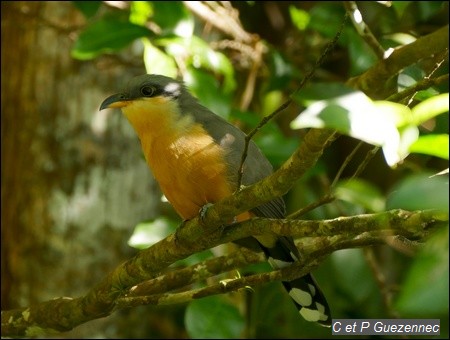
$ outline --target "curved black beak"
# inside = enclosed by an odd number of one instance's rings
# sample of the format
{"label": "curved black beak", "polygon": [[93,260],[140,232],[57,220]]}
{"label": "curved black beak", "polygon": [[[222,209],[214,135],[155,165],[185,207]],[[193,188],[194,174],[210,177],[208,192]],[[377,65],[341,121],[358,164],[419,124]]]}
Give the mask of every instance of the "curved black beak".
{"label": "curved black beak", "polygon": [[119,93],[110,96],[103,101],[101,105],[99,110],[102,110],[108,108],[120,108],[126,106],[127,104],[130,100],[128,94],[124,93]]}

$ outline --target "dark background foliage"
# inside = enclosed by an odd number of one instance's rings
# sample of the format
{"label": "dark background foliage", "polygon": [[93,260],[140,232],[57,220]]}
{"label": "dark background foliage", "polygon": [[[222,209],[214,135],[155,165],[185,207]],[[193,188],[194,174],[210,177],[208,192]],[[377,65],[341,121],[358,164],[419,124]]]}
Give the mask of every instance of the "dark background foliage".
{"label": "dark background foliage", "polygon": [[[132,76],[151,72],[182,78],[202,103],[249,133],[263,118],[292,96],[340,28],[347,10],[342,2],[243,1],[231,2],[111,2],[89,1],[61,2],[2,2],[2,310],[26,306],[60,296],[77,296],[86,292],[108,272],[141,248],[167,235],[180,222],[168,204],[163,201],[141,155],[137,138],[124,118],[116,112],[97,112],[99,105],[106,96],[123,88]],[[410,210],[448,207],[448,176],[430,176],[448,168],[448,108],[417,125],[420,136],[442,136],[440,145],[435,139],[394,166],[388,165],[381,149],[357,178],[351,177],[373,146],[364,142],[333,187],[333,178],[360,141],[346,131],[285,197],[290,214],[333,191],[337,199],[300,217],[304,219],[328,219],[400,208]],[[335,318],[441,318],[441,337],[448,337],[448,228],[435,232],[420,250],[397,242],[364,249],[349,249],[335,252],[314,273],[329,301]],[[87,323],[64,335],[68,337],[181,338],[237,337],[288,338],[331,337],[330,331],[303,321],[278,282],[246,291],[197,300],[188,304],[168,306],[146,306],[119,311],[110,317]],[[303,89],[293,96],[294,103],[261,129],[253,138],[277,169],[301,143],[306,129],[292,129],[291,122],[316,101],[329,100],[341,93],[349,79],[362,74],[377,63],[378,55],[348,20],[337,43]],[[436,1],[357,2],[364,21],[384,50],[405,45],[448,24],[448,2]],[[394,93],[431,78],[448,75],[448,51],[416,61],[392,76]],[[422,89],[399,103],[409,108],[448,91],[448,79]],[[183,265],[223,252],[221,248],[190,257]],[[240,275],[270,270],[265,264],[241,269]]]}

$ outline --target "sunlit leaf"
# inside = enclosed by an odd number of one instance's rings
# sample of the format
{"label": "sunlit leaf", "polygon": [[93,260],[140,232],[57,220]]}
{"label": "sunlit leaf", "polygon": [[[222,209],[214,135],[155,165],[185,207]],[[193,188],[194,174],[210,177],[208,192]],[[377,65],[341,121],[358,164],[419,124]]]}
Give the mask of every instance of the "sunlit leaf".
{"label": "sunlit leaf", "polygon": [[376,106],[367,96],[360,92],[354,92],[326,100],[316,102],[311,105],[304,111],[291,123],[291,127],[295,129],[314,127],[312,128],[330,128],[335,129],[342,133],[375,145],[384,145],[387,143],[399,144],[399,135],[395,124],[399,120],[397,110],[378,110]]}
{"label": "sunlit leaf", "polygon": [[245,320],[236,307],[226,302],[222,296],[213,296],[192,301],[187,307],[185,317],[185,326],[190,338],[195,339],[220,339],[241,338],[245,324]]}
{"label": "sunlit leaf", "polygon": [[418,153],[425,154],[438,157],[449,160],[449,134],[437,134],[439,135],[432,134],[428,135],[420,136],[417,141],[410,146],[409,151],[413,153]]}
{"label": "sunlit leaf", "polygon": [[399,32],[397,33],[389,34],[385,36],[385,39],[389,39],[395,42],[396,44],[401,45],[406,45],[411,43],[417,40],[417,36],[416,38],[414,35],[401,32]]}
{"label": "sunlit leaf", "polygon": [[148,40],[144,38],[144,60],[146,71],[149,74],[155,73],[156,74],[161,74],[169,77],[176,78],[177,74],[177,67],[175,62],[173,58],[162,51],[156,47]]}
{"label": "sunlit leaf", "polygon": [[295,7],[295,6],[291,5],[290,7],[289,5],[289,11],[291,19],[294,25],[301,31],[305,30],[309,23],[310,19],[309,13],[304,10]]}
{"label": "sunlit leaf", "polygon": [[148,1],[131,1],[130,4],[130,22],[131,22],[138,25],[144,26],[152,15],[153,13],[153,9],[151,5]]}
{"label": "sunlit leaf", "polygon": [[416,126],[412,125],[408,125],[403,127],[398,130],[400,137],[398,145],[389,144],[383,145],[383,153],[387,161],[388,165],[394,166],[404,160],[408,156],[410,152],[409,150],[411,145],[416,142],[419,137],[419,130]]}
{"label": "sunlit leaf", "polygon": [[174,57],[179,57],[185,59],[190,67],[198,69],[203,68],[217,73],[223,76],[223,90],[228,93],[230,93],[236,88],[236,82],[234,78],[234,69],[230,60],[222,53],[215,51],[203,40],[195,36],[189,38],[169,37],[156,40],[154,43],[159,46],[165,47],[168,54]]}
{"label": "sunlit leaf", "polygon": [[262,116],[266,116],[270,114],[276,110],[282,103],[285,97],[284,96],[283,92],[281,91],[273,90],[275,91],[267,91],[262,100],[262,108],[261,112]]}
{"label": "sunlit leaf", "polygon": [[[315,101],[290,124],[293,129],[308,128],[330,128],[352,137],[374,145],[381,146],[388,166],[393,166],[403,160],[409,153],[409,147],[418,137],[418,129],[410,124],[411,116],[411,111],[407,106],[387,101],[380,101],[374,102],[362,92],[354,91],[349,91],[344,87],[342,87],[343,94],[323,100]],[[339,92],[339,86],[333,90]]]}
{"label": "sunlit leaf", "polygon": [[373,103],[376,109],[376,110],[390,119],[392,119],[396,127],[400,127],[410,125],[411,117],[411,110],[406,106],[402,104],[397,103],[388,101],[374,101]]}
{"label": "sunlit leaf", "polygon": [[449,93],[445,93],[432,97],[422,102],[415,106],[412,110],[412,124],[419,125],[436,116],[442,113],[449,111]]}

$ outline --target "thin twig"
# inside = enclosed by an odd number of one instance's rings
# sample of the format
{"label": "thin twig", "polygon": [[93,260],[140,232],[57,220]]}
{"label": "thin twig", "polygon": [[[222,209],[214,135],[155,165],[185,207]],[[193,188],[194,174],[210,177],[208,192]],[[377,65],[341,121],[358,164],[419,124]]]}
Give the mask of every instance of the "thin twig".
{"label": "thin twig", "polygon": [[257,75],[262,63],[262,56],[264,52],[264,45],[261,41],[255,42],[255,44],[251,68],[247,78],[246,84],[241,98],[241,102],[238,108],[243,111],[247,110],[253,97]]}
{"label": "thin twig", "polygon": [[373,248],[367,247],[363,249],[366,260],[372,272],[379,289],[382,299],[384,305],[389,315],[393,318],[399,318],[399,314],[394,309],[392,305],[393,295],[393,290],[387,282],[386,276],[384,274],[375,256]]}
{"label": "thin twig", "polygon": [[288,99],[269,115],[264,117],[256,127],[246,136],[245,141],[245,146],[241,157],[241,161],[240,166],[238,172],[238,190],[241,186],[242,182],[243,170],[245,161],[247,157],[248,149],[250,141],[255,134],[265,125],[271,120],[275,118],[278,114],[285,110],[293,101],[292,97],[302,89],[309,81],[314,75],[316,71],[322,64],[329,53],[333,50],[336,45],[345,26],[346,20],[347,22],[348,15],[345,15],[344,19],[338,31],[334,37],[332,41],[327,44],[324,51],[313,67],[302,80],[296,90],[290,95]]}
{"label": "thin twig", "polygon": [[363,141],[360,141],[357,145],[352,151],[346,158],[342,164],[340,168],[335,176],[333,181],[331,185],[330,186],[331,189],[334,188],[341,176],[343,171],[353,158],[356,154],[356,153],[359,149],[364,143]]}
{"label": "thin twig", "polygon": [[205,287],[176,293],[158,294],[136,297],[124,297],[117,300],[116,308],[120,309],[145,305],[164,305],[190,302],[195,299],[203,298],[209,296],[231,292],[251,286],[258,286],[272,281],[289,280],[305,275],[320,264],[322,259],[316,258],[307,262],[303,259],[286,268],[265,273],[256,274],[244,277],[219,281],[219,282]]}
{"label": "thin twig", "polygon": [[377,146],[375,147],[374,147],[367,153],[365,158],[360,164],[356,170],[350,178],[351,179],[358,177],[366,167],[370,161],[376,154],[379,150],[381,148]]}
{"label": "thin twig", "polygon": [[[341,166],[332,183],[330,186],[329,192],[323,196],[318,200],[300,209],[293,213],[288,216],[289,219],[297,219],[302,216],[308,212],[313,210],[320,206],[333,202],[336,198],[332,191],[340,177],[342,172],[354,156],[359,148],[362,146],[363,142],[360,142],[352,151]],[[358,167],[355,171],[350,177],[350,179],[356,178],[366,167],[369,162],[374,156],[379,149],[379,147],[375,147],[367,153],[365,159],[360,163]]]}
{"label": "thin twig", "polygon": [[213,10],[210,3],[208,7],[200,1],[183,1],[184,5],[201,18],[213,26],[225,33],[235,38],[236,40],[241,41],[248,43],[252,43],[254,36],[245,31],[242,26],[238,20],[235,16],[231,15],[230,11],[226,11],[226,13],[217,13],[223,11],[219,11],[217,7]]}
{"label": "thin twig", "polygon": [[414,96],[418,91],[426,89],[435,86],[445,83],[448,83],[449,78],[449,74],[445,74],[436,78],[425,78],[419,82],[410,87],[409,87],[402,91],[389,96],[386,100],[394,102],[400,102],[406,98],[410,97],[414,97]]}
{"label": "thin twig", "polygon": [[225,256],[215,257],[195,264],[195,265],[173,270],[151,280],[145,281],[131,288],[126,295],[128,297],[133,297],[168,292],[172,290],[184,287],[198,281],[239,268],[246,266],[244,265],[259,263],[264,261],[264,256],[260,253],[256,253],[247,249],[242,247],[240,249]]}
{"label": "thin twig", "polygon": [[378,41],[373,34],[370,28],[364,21],[361,14],[355,1],[344,1],[344,5],[348,14],[350,15],[353,24],[359,34],[366,42],[371,48],[374,52],[377,55],[378,59],[383,59],[385,55],[385,50]]}
{"label": "thin twig", "polygon": [[313,210],[321,206],[332,202],[335,200],[335,196],[333,194],[329,193],[320,198],[320,199],[312,203],[311,203],[304,207],[287,216],[288,219],[297,219],[302,216],[308,212]]}

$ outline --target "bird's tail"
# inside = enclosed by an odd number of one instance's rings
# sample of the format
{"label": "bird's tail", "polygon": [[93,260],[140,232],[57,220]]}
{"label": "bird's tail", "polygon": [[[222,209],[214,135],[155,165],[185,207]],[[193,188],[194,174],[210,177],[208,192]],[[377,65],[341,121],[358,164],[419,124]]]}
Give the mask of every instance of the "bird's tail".
{"label": "bird's tail", "polygon": [[[311,273],[304,276],[290,281],[283,281],[282,283],[298,309],[299,313],[305,320],[318,323],[322,326],[331,327],[331,312],[325,297]],[[292,239],[287,237],[279,237],[271,247],[266,246],[268,243],[258,237],[256,237],[261,245],[264,252],[268,259],[268,261],[274,269],[280,269],[290,265],[299,259],[299,253]]]}

